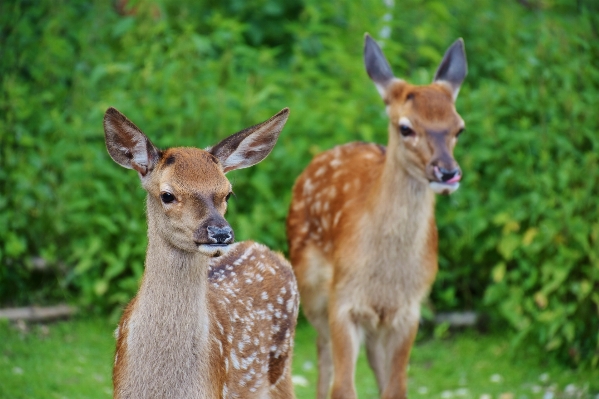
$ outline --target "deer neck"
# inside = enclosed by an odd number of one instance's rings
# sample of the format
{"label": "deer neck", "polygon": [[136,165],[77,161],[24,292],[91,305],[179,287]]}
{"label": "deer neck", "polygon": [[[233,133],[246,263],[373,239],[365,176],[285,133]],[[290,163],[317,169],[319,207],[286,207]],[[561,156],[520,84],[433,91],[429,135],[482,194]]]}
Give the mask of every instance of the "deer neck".
{"label": "deer neck", "polygon": [[209,258],[198,252],[188,252],[175,247],[159,234],[154,218],[148,216],[148,244],[144,275],[140,289],[140,294],[144,294],[144,289],[160,290],[169,297],[158,300],[152,295],[152,301],[158,303],[162,306],[170,307],[174,309],[183,308],[178,311],[175,316],[182,312],[206,312],[207,283],[209,263]]}
{"label": "deer neck", "polygon": [[207,375],[210,367],[210,345],[209,334],[210,316],[207,305],[208,275],[209,262],[207,257],[199,253],[190,253],[176,248],[157,233],[156,222],[148,211],[149,240],[143,278],[135,303],[135,307],[129,320],[127,341],[129,372],[136,375],[129,381],[135,381],[139,384],[133,391],[144,392],[149,397],[163,397],[163,392],[174,397],[209,397],[210,381],[199,381],[203,376]]}
{"label": "deer neck", "polygon": [[386,157],[383,168],[378,180],[374,185],[374,189],[370,199],[371,207],[371,218],[379,228],[375,239],[394,242],[396,246],[401,243],[402,248],[406,245],[423,245],[430,226],[430,220],[434,213],[435,195],[429,186],[428,182],[410,161],[398,149],[399,143],[397,132],[390,128]]}

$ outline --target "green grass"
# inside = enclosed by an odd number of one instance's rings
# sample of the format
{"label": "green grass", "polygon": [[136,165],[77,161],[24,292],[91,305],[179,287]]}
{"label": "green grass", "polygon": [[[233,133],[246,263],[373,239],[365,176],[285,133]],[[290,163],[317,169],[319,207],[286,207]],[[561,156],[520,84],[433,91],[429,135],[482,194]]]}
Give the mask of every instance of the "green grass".
{"label": "green grass", "polygon": [[[478,399],[599,398],[599,371],[572,371],[548,360],[544,354],[532,351],[509,354],[507,338],[497,334],[483,335],[472,332],[464,332],[442,339],[421,338],[413,350],[409,372],[409,389],[411,398],[473,398]],[[109,398],[111,394],[111,369],[114,343],[112,335],[114,325],[102,319],[79,320],[44,325],[19,326],[0,324],[0,399],[37,398]],[[298,399],[315,397],[316,366],[315,331],[303,322],[297,329],[294,365],[295,380],[304,383],[295,386]],[[377,392],[374,380],[362,352],[359,359],[356,379],[360,398],[377,398]]]}

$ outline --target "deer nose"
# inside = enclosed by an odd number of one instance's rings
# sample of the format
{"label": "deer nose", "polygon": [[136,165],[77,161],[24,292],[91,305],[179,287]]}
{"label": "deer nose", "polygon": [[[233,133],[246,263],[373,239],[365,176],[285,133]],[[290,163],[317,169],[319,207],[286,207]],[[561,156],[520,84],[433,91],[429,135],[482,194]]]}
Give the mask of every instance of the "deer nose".
{"label": "deer nose", "polygon": [[436,177],[440,180],[445,183],[458,183],[461,179],[461,172],[459,168],[455,168],[452,170],[448,170],[442,167],[435,166],[434,168]]}
{"label": "deer nose", "polygon": [[208,226],[207,229],[208,233],[208,237],[213,244],[229,244],[233,242],[234,238],[233,230],[228,226],[221,227],[213,226]]}

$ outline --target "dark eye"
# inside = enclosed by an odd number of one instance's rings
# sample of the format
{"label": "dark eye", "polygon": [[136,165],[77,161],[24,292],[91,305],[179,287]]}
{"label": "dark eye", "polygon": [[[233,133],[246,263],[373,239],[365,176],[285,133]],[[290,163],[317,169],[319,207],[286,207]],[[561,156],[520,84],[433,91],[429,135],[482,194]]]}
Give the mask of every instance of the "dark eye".
{"label": "dark eye", "polygon": [[461,128],[457,133],[455,137],[457,138],[464,132],[465,128]]}
{"label": "dark eye", "polygon": [[160,194],[160,199],[161,197],[162,202],[166,204],[171,203],[175,200],[175,196],[171,193],[167,192],[164,192]]}
{"label": "dark eye", "polygon": [[408,137],[414,135],[415,135],[415,133],[409,126],[405,125],[400,125],[399,127],[399,131],[402,136],[404,137]]}

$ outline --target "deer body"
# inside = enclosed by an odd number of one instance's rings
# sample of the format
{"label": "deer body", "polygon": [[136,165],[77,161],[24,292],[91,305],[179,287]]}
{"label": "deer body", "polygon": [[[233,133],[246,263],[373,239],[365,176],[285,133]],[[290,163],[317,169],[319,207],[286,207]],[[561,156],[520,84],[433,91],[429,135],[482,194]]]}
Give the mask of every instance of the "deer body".
{"label": "deer body", "polygon": [[287,117],[286,109],[266,122],[232,136],[207,151],[193,148],[176,148],[160,151],[130,122],[116,110],[110,108],[105,118],[107,146],[112,157],[121,165],[137,170],[147,192],[148,242],[144,275],[137,295],[126,308],[116,332],[117,344],[113,374],[114,398],[294,398],[291,376],[291,358],[298,303],[296,284],[290,265],[281,255],[253,242],[233,243],[233,233],[223,217],[231,187],[223,173],[258,162],[270,152]]}
{"label": "deer body", "polygon": [[[305,314],[318,332],[319,379],[318,398],[326,398],[332,383],[332,398],[355,398],[354,369],[361,339],[364,335],[369,363],[375,373],[381,395],[385,398],[404,398],[406,394],[406,372],[410,349],[417,331],[421,302],[427,294],[437,272],[437,232],[434,214],[435,192],[453,192],[462,174],[451,154],[458,133],[464,126],[453,105],[457,88],[451,84],[455,74],[443,75],[429,86],[414,86],[393,77],[381,51],[367,35],[365,54],[366,68],[385,101],[390,120],[387,147],[365,143],[352,143],[339,146],[316,156],[295,183],[287,226],[291,260],[298,281]],[[456,42],[443,60],[460,64],[461,42]]]}

